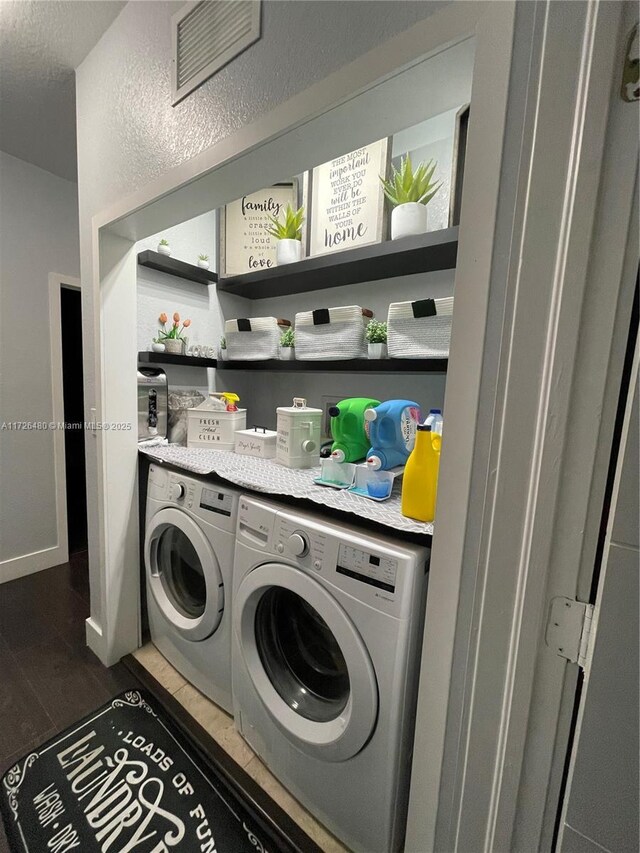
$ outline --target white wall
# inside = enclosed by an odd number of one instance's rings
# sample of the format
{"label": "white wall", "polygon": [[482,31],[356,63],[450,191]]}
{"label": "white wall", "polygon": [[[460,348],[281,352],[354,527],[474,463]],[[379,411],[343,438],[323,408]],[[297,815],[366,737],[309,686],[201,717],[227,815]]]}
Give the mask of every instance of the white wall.
{"label": "white wall", "polygon": [[[77,185],[0,151],[0,421],[50,422],[52,415],[52,391],[50,345],[48,274],[54,272],[73,277],[79,276]],[[53,442],[53,433],[49,431],[16,431],[2,430],[0,437],[0,581],[58,563]]]}
{"label": "white wall", "polygon": [[[283,2],[273,0],[263,3],[262,39],[175,107],[171,107],[170,64],[170,17],[183,4],[157,2],[129,3],[77,71],[77,117],[81,266],[83,273],[93,279],[95,251],[91,226],[92,218],[125,195],[143,187],[248,124],[322,78],[447,4],[438,2],[364,2],[350,3],[315,0],[308,2]],[[87,476],[89,499],[89,543],[92,584],[102,574],[99,516],[102,498],[98,493],[98,455],[90,444],[87,455]],[[95,378],[100,362],[92,345],[95,328],[93,294],[88,293],[85,315],[85,363],[94,367],[85,374],[85,409],[97,406]],[[92,601],[92,612],[98,621],[108,602]]]}

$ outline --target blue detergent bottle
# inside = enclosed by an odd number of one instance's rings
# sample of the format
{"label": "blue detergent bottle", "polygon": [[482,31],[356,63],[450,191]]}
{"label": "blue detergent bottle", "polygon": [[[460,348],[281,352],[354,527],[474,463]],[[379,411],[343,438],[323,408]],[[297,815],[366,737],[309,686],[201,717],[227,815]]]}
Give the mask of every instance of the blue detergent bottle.
{"label": "blue detergent bottle", "polygon": [[370,408],[365,411],[365,419],[368,423],[371,447],[367,455],[367,465],[373,470],[387,470],[405,464],[414,446],[417,426],[421,421],[420,405],[413,401],[403,400],[389,400],[374,408]]}

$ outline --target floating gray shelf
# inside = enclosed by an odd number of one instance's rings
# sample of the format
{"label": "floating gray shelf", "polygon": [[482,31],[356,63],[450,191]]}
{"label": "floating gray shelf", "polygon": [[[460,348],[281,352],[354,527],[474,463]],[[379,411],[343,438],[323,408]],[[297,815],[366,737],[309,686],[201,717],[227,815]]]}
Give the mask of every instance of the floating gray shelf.
{"label": "floating gray shelf", "polygon": [[269,298],[358,283],[446,269],[454,269],[456,264],[458,241],[458,228],[454,227],[424,234],[310,258],[290,264],[226,278],[219,278],[218,291],[226,292],[252,299]]}
{"label": "floating gray shelf", "polygon": [[218,365],[216,359],[174,354],[166,353],[159,353],[147,351],[138,352],[138,363],[145,364],[163,364],[180,365],[192,367],[205,367],[214,368]]}
{"label": "floating gray shelf", "polygon": [[411,372],[418,373],[446,373],[449,359],[382,359],[378,360],[356,359],[327,361],[323,360],[305,361],[299,360],[287,361],[283,360],[245,361],[218,361],[217,368],[223,370],[265,371],[274,372],[348,372],[397,373]]}
{"label": "floating gray shelf", "polygon": [[218,281],[217,273],[200,267],[151,250],[146,250],[138,254],[138,264],[148,268],[208,286]]}

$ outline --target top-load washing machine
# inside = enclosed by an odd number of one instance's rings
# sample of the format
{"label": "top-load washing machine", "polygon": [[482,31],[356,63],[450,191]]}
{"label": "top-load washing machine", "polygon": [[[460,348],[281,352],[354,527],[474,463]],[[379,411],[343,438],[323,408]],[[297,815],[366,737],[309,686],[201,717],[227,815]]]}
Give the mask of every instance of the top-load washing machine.
{"label": "top-load washing machine", "polygon": [[231,712],[231,594],[236,522],[239,493],[231,488],[152,465],[149,469],[144,552],[149,626],[152,642],[185,678],[224,709]]}
{"label": "top-load washing machine", "polygon": [[234,609],[232,651],[234,715],[241,734],[294,795],[331,830],[354,850],[387,853],[401,849],[405,830],[421,642],[426,597],[428,549],[244,496],[240,499],[234,573]]}

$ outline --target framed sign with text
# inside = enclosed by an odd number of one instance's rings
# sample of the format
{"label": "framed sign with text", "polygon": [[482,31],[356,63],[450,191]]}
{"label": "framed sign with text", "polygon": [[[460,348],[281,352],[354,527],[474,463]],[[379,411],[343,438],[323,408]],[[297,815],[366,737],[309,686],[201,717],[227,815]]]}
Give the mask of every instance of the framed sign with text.
{"label": "framed sign with text", "polygon": [[309,255],[315,256],[380,242],[384,237],[386,222],[384,196],[379,176],[387,177],[390,152],[389,139],[383,139],[334,159],[313,169],[311,175],[309,192],[310,198],[309,223]]}
{"label": "framed sign with text", "polygon": [[297,181],[284,182],[247,195],[229,204],[222,210],[220,218],[220,275],[226,277],[233,276],[268,268],[276,265],[276,239],[267,233],[265,226],[269,224],[269,216],[277,217],[289,204],[296,210],[298,191]]}

